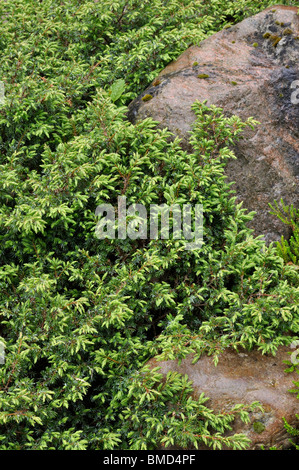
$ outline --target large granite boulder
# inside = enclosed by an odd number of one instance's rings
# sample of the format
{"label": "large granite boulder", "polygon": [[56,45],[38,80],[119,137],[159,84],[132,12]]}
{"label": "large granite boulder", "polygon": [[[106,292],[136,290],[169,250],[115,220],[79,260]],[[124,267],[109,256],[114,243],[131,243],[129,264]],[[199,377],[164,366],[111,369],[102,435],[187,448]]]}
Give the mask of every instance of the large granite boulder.
{"label": "large granite boulder", "polygon": [[197,100],[222,107],[226,115],[238,115],[244,120],[251,116],[261,123],[255,129],[244,131],[243,138],[233,148],[238,160],[231,160],[225,170],[229,181],[235,181],[234,188],[239,201],[243,200],[246,208],[257,213],[251,225],[256,235],[263,235],[266,241],[278,240],[282,234],[288,236],[288,229],[274,216],[269,213],[269,203],[283,198],[285,203],[298,206],[299,150],[299,81],[299,44],[299,17],[297,13],[298,8],[278,5],[268,9],[233,26],[210,36],[199,45],[190,47],[174,62],[168,65],[145,91],[129,105],[128,117],[132,122],[149,116],[158,121],[161,127],[167,127],[176,135],[182,138],[182,145],[189,150],[188,135],[195,117],[190,105]]}
{"label": "large granite boulder", "polygon": [[[203,391],[209,399],[205,405],[217,412],[229,411],[233,405],[241,403],[248,404],[258,401],[263,406],[263,411],[251,412],[251,420],[249,424],[245,424],[240,420],[236,420],[233,425],[233,429],[227,434],[243,433],[252,441],[248,450],[267,449],[274,446],[278,449],[291,448],[290,435],[285,428],[283,418],[290,424],[296,427],[299,422],[295,415],[299,413],[299,401],[294,393],[288,391],[295,388],[294,381],[298,381],[298,374],[294,372],[286,372],[287,365],[283,361],[290,362],[290,355],[291,349],[287,347],[281,347],[275,356],[262,355],[259,351],[245,352],[225,351],[220,356],[219,363],[215,367],[212,356],[202,356],[197,363],[192,364],[192,356],[184,359],[180,365],[175,360],[165,361],[149,360],[150,368],[159,367],[164,377],[170,371],[175,371],[188,376],[193,383],[194,396],[198,397]],[[206,450],[206,446],[201,446],[201,450]]]}

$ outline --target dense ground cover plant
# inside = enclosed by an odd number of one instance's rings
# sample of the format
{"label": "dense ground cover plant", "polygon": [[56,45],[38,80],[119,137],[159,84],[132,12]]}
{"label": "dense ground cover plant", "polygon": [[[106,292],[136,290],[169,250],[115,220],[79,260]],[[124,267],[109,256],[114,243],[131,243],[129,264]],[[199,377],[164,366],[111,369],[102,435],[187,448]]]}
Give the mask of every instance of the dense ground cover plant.
{"label": "dense ground cover plant", "polygon": [[271,213],[275,215],[285,224],[289,226],[291,234],[287,240],[282,236],[280,241],[276,243],[278,252],[285,262],[292,263],[299,266],[299,210],[294,207],[294,205],[286,205],[282,199],[279,204],[276,200],[273,204],[269,204],[272,210]]}
{"label": "dense ground cover plant", "polygon": [[[181,358],[192,351],[197,359],[204,350],[217,355],[227,346],[259,349],[274,353],[279,344],[288,344],[298,333],[298,273],[292,264],[285,264],[274,246],[267,247],[262,240],[253,237],[245,223],[253,216],[236,203],[223,174],[226,161],[234,156],[226,146],[239,136],[245,126],[257,124],[250,118],[245,124],[236,117],[226,118],[218,108],[195,102],[193,109],[197,118],[191,138],[194,151],[191,155],[183,151],[167,130],[158,130],[150,118],[135,125],[127,122],[125,105],[141,91],[169,61],[175,58],[191,43],[196,43],[226,24],[268,6],[269,2],[176,1],[128,2],[44,1],[1,2],[1,70],[6,99],[0,110],[0,334],[5,346],[5,364],[0,366],[0,445],[2,449],[56,449],[153,448],[174,443],[184,446],[205,442],[216,447],[224,444],[240,449],[248,443],[243,435],[222,436],[237,415],[246,421],[250,407],[239,406],[224,414],[215,414],[205,404],[205,396],[195,401],[188,378],[172,373],[164,383],[158,370],[150,371],[146,364],[151,357]],[[96,207],[104,201],[116,205],[118,195],[126,195],[128,203],[157,204],[202,203],[204,210],[204,246],[193,253],[185,249],[185,240],[100,240],[95,237]]]}
{"label": "dense ground cover plant", "polygon": [[[299,269],[299,211],[292,205],[286,205],[282,199],[279,203],[275,201],[270,206],[272,210],[271,213],[275,215],[285,224],[290,228],[291,233],[288,240],[283,235],[280,241],[276,242],[278,253],[284,261],[286,263],[294,265],[295,269]],[[284,418],[285,427],[290,435],[290,443],[294,446],[296,450],[299,450],[298,439],[299,434],[298,425],[297,427],[290,425]],[[285,372],[294,372],[299,373],[299,369],[298,364],[294,364],[293,361],[287,361],[288,367]],[[295,393],[299,400],[299,381],[293,381],[294,388],[290,390],[291,393]],[[296,414],[296,417],[299,423],[299,415]],[[297,362],[297,357],[294,361]]]}

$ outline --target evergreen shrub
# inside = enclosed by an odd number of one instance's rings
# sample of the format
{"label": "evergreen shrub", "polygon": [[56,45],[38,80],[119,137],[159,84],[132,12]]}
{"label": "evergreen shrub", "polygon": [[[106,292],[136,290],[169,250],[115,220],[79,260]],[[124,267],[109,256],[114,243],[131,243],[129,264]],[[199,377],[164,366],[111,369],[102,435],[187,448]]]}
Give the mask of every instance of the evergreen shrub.
{"label": "evergreen shrub", "polygon": [[[148,84],[167,63],[178,56],[189,44],[198,42],[231,21],[240,21],[243,2],[223,1],[106,1],[9,0],[0,3],[2,21],[0,38],[1,78],[5,85],[5,101],[0,110],[0,338],[5,347],[5,361],[0,366],[0,446],[1,450],[136,449],[153,449],[174,444],[184,447],[205,443],[216,449],[224,445],[237,449],[249,445],[245,435],[224,436],[237,415],[246,422],[250,411],[260,405],[238,405],[228,412],[217,414],[207,407],[205,395],[195,400],[189,378],[170,372],[164,381],[158,369],[149,370],[148,359],[180,359],[193,352],[195,361],[204,351],[217,357],[226,347],[257,348],[264,353],[274,353],[279,345],[288,343],[298,335],[298,273],[293,264],[286,264],[272,245],[267,247],[261,238],[255,238],[245,224],[253,216],[236,203],[223,172],[227,160],[234,157],[227,145],[238,139],[244,127],[257,125],[251,118],[245,123],[236,117],[226,118],[220,109],[197,102],[193,107],[197,119],[190,139],[194,153],[185,152],[167,130],[158,130],[155,122],[148,118],[134,125],[126,119],[127,103]],[[97,205],[108,202],[115,206],[119,195],[127,196],[127,204],[202,204],[204,211],[204,244],[200,250],[185,251],[185,240],[122,240],[98,239],[95,235]],[[269,2],[250,1],[245,15],[264,8]]]}

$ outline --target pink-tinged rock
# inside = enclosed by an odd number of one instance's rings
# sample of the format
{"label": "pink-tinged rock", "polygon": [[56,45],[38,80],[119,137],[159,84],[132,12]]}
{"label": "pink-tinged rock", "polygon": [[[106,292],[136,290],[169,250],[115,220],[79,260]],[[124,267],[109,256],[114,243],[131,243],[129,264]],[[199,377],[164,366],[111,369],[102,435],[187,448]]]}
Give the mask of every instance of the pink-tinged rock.
{"label": "pink-tinged rock", "polygon": [[[191,106],[196,100],[202,101],[207,100],[207,104],[222,107],[226,116],[236,114],[244,120],[251,116],[261,123],[253,130],[244,131],[243,138],[233,148],[238,160],[231,160],[225,170],[229,181],[235,181],[234,188],[239,201],[243,200],[246,209],[258,212],[250,224],[256,235],[264,235],[266,241],[279,240],[282,233],[287,237],[288,229],[277,218],[269,213],[269,203],[282,198],[286,204],[293,204],[298,208],[299,196],[298,188],[299,170],[299,101],[296,105],[294,101],[299,100],[299,84],[293,84],[299,77],[299,24],[298,7],[278,6],[272,7],[229,28],[210,36],[199,45],[190,47],[174,62],[168,65],[144,93],[130,104],[128,116],[132,122],[149,116],[158,121],[161,127],[167,127],[176,135],[182,138],[182,145],[189,150],[188,134],[195,119]],[[141,99],[146,95],[151,95],[152,99],[145,101]],[[198,78],[203,74],[209,77]]]}
{"label": "pink-tinged rock", "polygon": [[[294,351],[287,347],[280,347],[276,356],[266,356],[257,351],[236,352],[229,349],[220,355],[219,363],[215,367],[212,356],[202,356],[197,363],[192,364],[192,356],[184,359],[180,365],[175,360],[165,361],[149,360],[150,368],[158,367],[162,368],[158,372],[165,376],[170,371],[175,371],[188,376],[193,383],[194,397],[199,397],[202,392],[210,399],[205,404],[217,413],[228,411],[236,404],[250,404],[257,401],[262,405],[264,411],[251,412],[249,425],[238,419],[234,422],[232,431],[226,434],[243,433],[252,441],[247,450],[254,450],[262,448],[268,449],[274,446],[278,449],[291,448],[290,440],[291,436],[285,429],[283,418],[285,418],[289,424],[297,426],[299,422],[295,415],[299,413],[299,401],[294,393],[288,391],[295,388],[294,381],[298,381],[298,374],[294,372],[286,372],[287,365],[283,361],[290,361],[290,353]],[[200,447],[204,450],[208,448],[204,446]]]}

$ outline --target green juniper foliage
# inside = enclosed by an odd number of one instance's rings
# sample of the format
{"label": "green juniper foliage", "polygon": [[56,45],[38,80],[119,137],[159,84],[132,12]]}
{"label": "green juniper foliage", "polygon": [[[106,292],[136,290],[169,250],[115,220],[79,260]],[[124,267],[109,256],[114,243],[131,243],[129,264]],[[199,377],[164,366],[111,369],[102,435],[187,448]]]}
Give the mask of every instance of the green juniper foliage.
{"label": "green juniper foliage", "polygon": [[[283,418],[285,426],[285,428],[288,432],[292,438],[290,438],[290,443],[294,446],[296,450],[299,450],[299,446],[296,442],[296,439],[298,443],[299,429],[297,428],[296,428],[288,423],[285,419],[286,418]],[[299,415],[296,415],[297,420],[299,420]],[[294,440],[295,437],[295,442]],[[298,383],[297,384],[298,386]]]}
{"label": "green juniper foliage", "polygon": [[289,240],[286,240],[283,235],[280,241],[276,243],[278,252],[285,262],[289,262],[293,263],[297,265],[299,264],[299,209],[294,208],[292,204],[287,206],[282,199],[279,205],[277,201],[274,201],[274,205],[270,204],[271,209],[272,209],[271,213],[275,215],[285,224],[289,226],[291,230],[291,234]]}
{"label": "green juniper foliage", "polygon": [[[288,433],[290,437],[290,443],[292,449],[299,450],[299,438],[298,440],[299,432],[299,414],[295,414],[292,424],[291,424],[283,417],[284,426]],[[289,373],[291,372],[295,372],[299,375],[299,368],[298,364],[294,363],[294,361],[284,361],[289,367],[284,371]],[[289,392],[296,394],[297,399],[299,399],[299,381],[293,381],[294,388],[289,390]],[[298,360],[298,356],[296,353],[296,363]],[[275,446],[273,450],[278,450]]]}
{"label": "green juniper foliage", "polygon": [[[248,438],[243,435],[224,435],[237,416],[248,423],[250,411],[260,405],[238,405],[225,413],[217,414],[207,407],[204,394],[195,400],[188,378],[172,372],[163,380],[158,368],[150,370],[147,363],[150,358],[163,359],[182,358],[193,352],[195,361],[204,351],[217,357],[225,347],[258,348],[264,353],[274,353],[280,344],[288,344],[298,333],[298,271],[278,255],[274,246],[267,247],[261,238],[254,238],[246,225],[253,215],[236,203],[223,172],[227,160],[235,157],[227,146],[238,138],[245,127],[258,124],[251,119],[244,123],[237,117],[226,118],[220,109],[197,102],[192,106],[197,119],[190,140],[195,152],[187,154],[166,129],[158,130],[151,118],[133,125],[126,119],[127,105],[157,74],[164,66],[189,46],[228,24],[263,9],[269,2],[245,1],[123,1],[117,2],[8,0],[1,3],[1,78],[5,85],[5,102],[0,111],[0,338],[5,346],[5,363],[0,365],[0,446],[1,450],[42,449],[152,449],[174,444],[184,447],[206,444],[214,448],[226,446],[238,449],[248,446]],[[119,195],[126,196],[128,204],[202,204],[204,212],[204,244],[200,250],[185,251],[185,240],[96,239],[96,206],[107,202],[116,207]]]}

